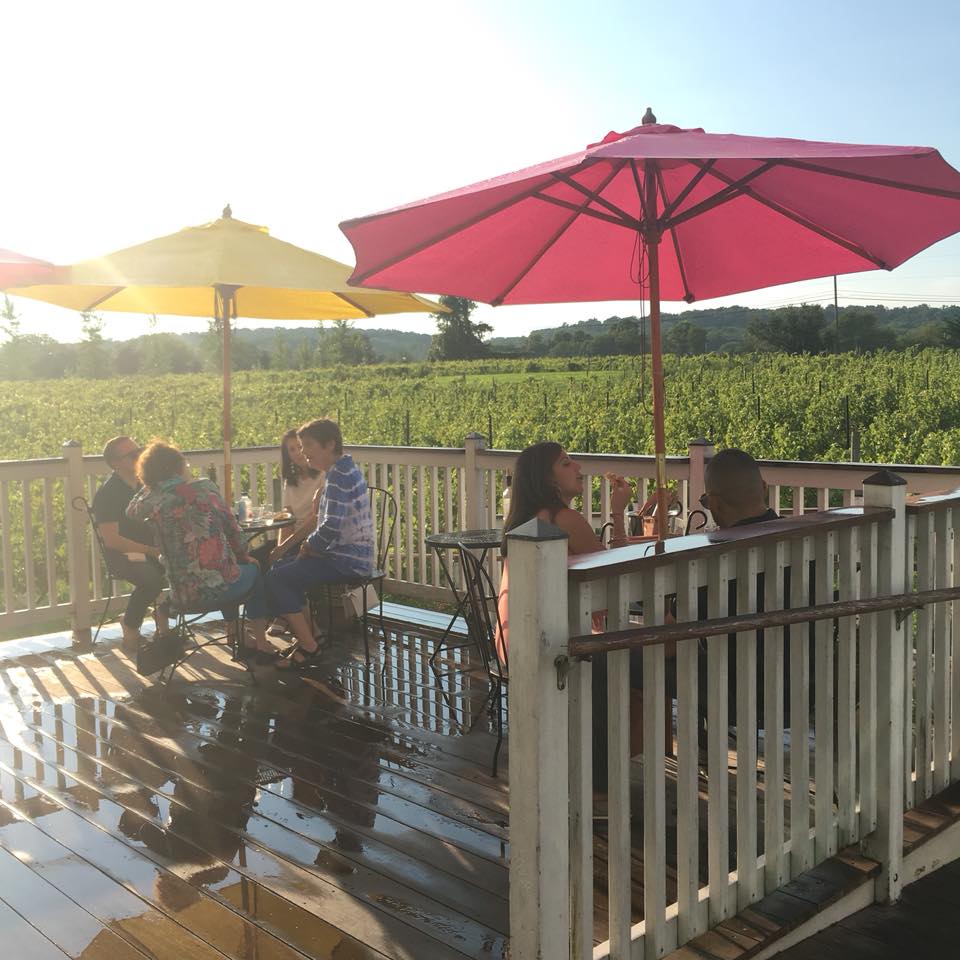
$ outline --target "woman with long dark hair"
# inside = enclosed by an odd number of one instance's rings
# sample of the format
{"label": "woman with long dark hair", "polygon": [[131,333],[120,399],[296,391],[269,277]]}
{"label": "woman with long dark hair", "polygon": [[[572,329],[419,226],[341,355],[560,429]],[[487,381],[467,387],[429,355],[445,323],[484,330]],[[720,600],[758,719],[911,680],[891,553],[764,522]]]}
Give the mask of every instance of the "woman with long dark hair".
{"label": "woman with long dark hair", "polygon": [[[504,538],[501,550],[505,558],[507,554],[507,532],[536,517],[552,523],[568,533],[568,553],[572,555],[599,551],[606,548],[582,514],[570,507],[574,498],[582,493],[582,474],[579,464],[571,458],[560,444],[553,442],[539,442],[525,448],[516,459],[512,480],[510,509],[504,524]],[[612,544],[625,540],[624,513],[632,494],[630,485],[623,477],[611,474],[611,513],[614,526]],[[498,605],[503,632],[497,639],[498,652],[505,657],[508,646],[507,594],[508,590],[507,563],[504,562]]]}
{"label": "woman with long dark hair", "polygon": [[[527,447],[518,456],[513,473],[510,510],[504,524],[503,554],[505,558],[498,601],[498,609],[502,630],[496,640],[498,655],[505,663],[508,650],[508,570],[506,533],[535,517],[552,523],[568,533],[568,554],[575,555],[599,551],[606,548],[583,515],[571,507],[572,500],[583,492],[581,468],[557,442],[540,442]],[[593,682],[594,709],[593,742],[593,787],[598,796],[605,796],[607,785],[606,672],[604,656],[594,657]],[[630,485],[621,475],[607,474],[611,487],[610,508],[614,527],[611,545],[616,546],[626,541],[624,513],[632,494]],[[640,654],[631,654],[631,755],[642,750],[642,714],[639,690],[642,685],[642,664]],[[593,631],[604,631],[606,612],[598,611],[593,614]]]}
{"label": "woman with long dark hair", "polygon": [[291,527],[280,530],[277,545],[270,553],[267,567],[303,541],[315,527],[319,498],[325,482],[325,472],[310,466],[303,453],[296,429],[290,429],[282,436],[281,447],[282,505],[295,517],[296,523]]}

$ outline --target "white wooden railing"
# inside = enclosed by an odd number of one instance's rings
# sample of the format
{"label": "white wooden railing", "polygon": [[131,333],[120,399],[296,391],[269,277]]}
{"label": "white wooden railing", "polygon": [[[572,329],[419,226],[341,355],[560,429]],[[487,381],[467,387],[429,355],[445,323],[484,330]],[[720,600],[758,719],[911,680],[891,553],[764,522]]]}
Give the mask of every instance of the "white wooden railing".
{"label": "white wooden railing", "polygon": [[[556,528],[535,520],[511,533],[510,652],[511,932],[514,960],[538,957],[660,957],[854,842],[881,864],[875,898],[896,900],[903,881],[903,810],[960,779],[960,724],[952,722],[960,703],[960,670],[951,666],[960,623],[957,601],[933,603],[930,592],[960,585],[960,494],[906,500],[906,482],[885,470],[863,484],[865,506],[792,517],[771,523],[613,550],[567,560],[565,539]],[[606,882],[595,880],[592,762],[598,722],[606,725],[609,809]],[[642,760],[631,762],[631,656],[642,658]],[[630,820],[642,826],[642,865],[634,864]],[[595,670],[606,671],[606,696],[595,703]],[[606,633],[590,637],[595,612],[606,611]],[[728,714],[728,677],[736,680],[736,709]],[[631,808],[631,779],[642,785],[642,800]],[[666,671],[675,660],[676,689],[667,689]],[[631,910],[642,885],[642,919]],[[638,600],[642,603],[642,625],[630,620]],[[705,722],[706,752],[698,748],[698,731]],[[814,484],[836,483],[827,469]],[[730,746],[727,726],[736,726],[735,747]],[[606,931],[598,946],[593,941],[598,924]],[[606,913],[596,916],[595,891]]]}
{"label": "white wooden railing", "polygon": [[[99,455],[85,455],[77,443],[67,443],[58,458],[0,462],[0,631],[9,636],[45,627],[59,628],[66,619],[82,639],[112,588],[92,543],[85,515],[67,507],[77,494],[91,498],[108,470]],[[422,546],[427,533],[501,525],[499,510],[506,474],[512,469],[516,451],[487,450],[482,435],[467,436],[463,448],[348,446],[370,482],[390,488],[398,498],[399,516],[388,558],[388,590],[394,594],[439,600],[448,596],[436,558]],[[855,502],[863,481],[876,467],[860,464],[782,463],[773,461],[760,464],[771,489],[771,501],[787,514],[803,502],[807,509]],[[610,493],[605,473],[621,473],[637,481],[638,499],[650,491],[654,475],[653,457],[606,454],[577,455],[585,475],[581,509],[595,528],[609,519]],[[233,450],[233,490],[248,493],[255,503],[277,504],[280,488],[279,451],[275,447]],[[714,449],[704,441],[695,441],[685,457],[668,457],[667,476],[675,484],[683,512],[675,522],[679,530],[702,491],[703,465]],[[960,484],[960,468],[897,466],[912,493],[930,493]],[[222,477],[223,461],[220,450],[188,451],[193,470]]]}

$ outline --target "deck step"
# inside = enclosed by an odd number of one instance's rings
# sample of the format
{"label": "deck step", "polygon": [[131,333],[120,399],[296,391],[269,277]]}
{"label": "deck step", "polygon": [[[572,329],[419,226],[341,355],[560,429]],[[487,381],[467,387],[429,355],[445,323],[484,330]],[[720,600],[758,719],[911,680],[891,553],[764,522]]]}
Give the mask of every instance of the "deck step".
{"label": "deck step", "polygon": [[[413,626],[432,633],[441,634],[446,630],[451,620],[450,615],[442,612],[391,602],[383,602],[383,615],[385,620],[397,624]],[[464,617],[458,616],[449,632],[457,636],[464,637],[468,636],[468,628]],[[379,610],[379,606],[373,606],[369,611],[371,615],[376,615]]]}

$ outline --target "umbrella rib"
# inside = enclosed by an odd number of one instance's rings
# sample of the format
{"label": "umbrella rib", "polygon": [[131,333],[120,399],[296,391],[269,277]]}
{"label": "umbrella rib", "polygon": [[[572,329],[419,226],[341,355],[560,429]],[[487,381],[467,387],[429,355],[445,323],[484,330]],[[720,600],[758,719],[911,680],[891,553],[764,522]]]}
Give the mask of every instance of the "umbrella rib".
{"label": "umbrella rib", "polygon": [[[554,178],[576,190],[594,202],[599,204],[607,209],[616,216],[621,218],[624,225],[636,229],[640,227],[640,223],[632,216],[621,208],[602,197],[595,191],[585,187],[571,177],[562,172],[556,171],[551,173]],[[623,166],[624,161],[616,169],[617,173]],[[609,183],[608,179],[605,184]]]}
{"label": "umbrella rib", "polygon": [[941,197],[949,199],[960,199],[960,191],[948,190],[908,183],[846,171],[842,171],[807,162],[783,158],[780,162],[782,165],[835,177],[849,179],[895,189]]}
{"label": "umbrella rib", "polygon": [[[603,219],[618,225],[622,225],[620,221],[599,212],[588,209],[589,199],[579,207],[566,201],[560,201],[561,206],[569,207],[574,210],[573,215],[566,220],[542,246],[533,258],[521,270],[510,284],[496,297],[490,301],[492,305],[497,306],[501,305],[503,301],[529,273],[548,251],[577,219],[579,215],[585,214]],[[626,161],[617,166],[613,165],[609,174],[601,184],[599,190],[603,190],[622,169]],[[544,194],[538,193],[534,197],[548,202],[552,202],[556,199]]]}
{"label": "umbrella rib", "polygon": [[579,205],[573,202],[540,193],[535,193],[532,198],[544,201],[574,212],[579,215],[589,216],[600,221],[634,230],[639,226],[639,222],[624,222],[622,218],[587,208],[585,204]]}
{"label": "umbrella rib", "polygon": [[[466,230],[485,219],[494,216],[513,205],[527,199],[537,193],[544,185],[544,181],[538,178],[538,182],[522,192],[499,203],[490,208],[481,211],[463,221],[459,221],[427,239],[419,242],[399,253],[387,258],[376,265],[351,277],[348,281],[351,285],[361,285],[375,274],[391,267],[462,231]],[[377,219],[384,219],[391,214],[383,214],[363,219],[367,222]],[[362,222],[358,221],[344,221],[341,228],[346,224]]]}
{"label": "umbrella rib", "polygon": [[[688,284],[682,255],[678,238],[675,227],[671,225],[667,228],[671,237],[684,294],[683,300],[688,303],[693,302],[695,298],[691,292]],[[676,200],[672,205],[669,201],[661,168],[656,166],[656,178],[660,193],[664,201],[665,212],[676,205]],[[692,189],[691,184],[684,188],[685,193]]]}
{"label": "umbrella rib", "polygon": [[[640,202],[642,222],[644,223],[649,221],[646,203],[645,191],[641,182],[638,166],[635,159],[631,159],[630,164],[635,186],[638,196]],[[642,223],[638,228],[642,230]]]}
{"label": "umbrella rib", "polygon": [[102,296],[95,299],[84,308],[83,313],[94,309],[108,300],[118,293],[122,292],[125,288],[121,286],[117,286],[112,288],[110,291]]}
{"label": "umbrella rib", "polygon": [[[801,226],[867,260],[882,269],[891,269],[887,263],[861,245],[840,236],[776,202],[758,195],[754,190],[747,188],[740,191],[744,195],[767,207],[777,213],[795,222]],[[716,170],[711,170],[711,175],[725,182],[731,183],[730,178]],[[685,220],[687,215],[681,215]]]}
{"label": "umbrella rib", "polygon": [[340,299],[344,301],[351,306],[363,313],[366,318],[372,318],[376,315],[369,311],[356,301],[342,293],[338,292],[334,294]]}
{"label": "umbrella rib", "polygon": [[[709,159],[706,163],[701,166],[696,173],[671,203],[664,208],[663,217],[666,221],[712,168],[716,162],[716,159]],[[661,190],[665,199],[666,197],[665,191]]]}
{"label": "umbrella rib", "polygon": [[[710,174],[723,181],[727,186],[698,204],[686,210],[672,219],[664,218],[660,227],[665,228],[682,223],[705,213],[741,195],[753,195],[746,188],[747,184],[768,171],[777,165],[777,161],[766,161],[748,174],[736,180],[720,174],[715,170],[709,170]],[[702,161],[692,160],[694,164],[701,165]]]}

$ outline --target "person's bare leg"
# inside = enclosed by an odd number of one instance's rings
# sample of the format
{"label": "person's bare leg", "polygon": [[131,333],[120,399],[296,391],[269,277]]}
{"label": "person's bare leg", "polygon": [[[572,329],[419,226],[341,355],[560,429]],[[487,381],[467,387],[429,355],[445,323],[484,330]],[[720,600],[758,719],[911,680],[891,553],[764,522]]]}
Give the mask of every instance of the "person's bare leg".
{"label": "person's bare leg", "polygon": [[301,610],[297,612],[284,614],[288,624],[298,644],[305,652],[309,653],[315,650],[318,645],[310,625],[307,618]]}

